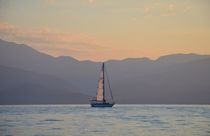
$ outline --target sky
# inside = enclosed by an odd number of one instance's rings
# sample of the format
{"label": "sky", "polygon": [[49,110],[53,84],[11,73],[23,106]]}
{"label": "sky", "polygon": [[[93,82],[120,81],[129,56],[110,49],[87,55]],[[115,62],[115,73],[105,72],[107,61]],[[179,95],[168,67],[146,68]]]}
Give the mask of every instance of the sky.
{"label": "sky", "polygon": [[187,53],[210,54],[210,0],[0,0],[0,39],[28,45],[40,51],[56,57],[59,56],[71,56],[79,60],[86,60],[101,61],[113,59],[138,58],[143,57],[147,57],[151,59],[155,59],[164,55],[179,53]]}

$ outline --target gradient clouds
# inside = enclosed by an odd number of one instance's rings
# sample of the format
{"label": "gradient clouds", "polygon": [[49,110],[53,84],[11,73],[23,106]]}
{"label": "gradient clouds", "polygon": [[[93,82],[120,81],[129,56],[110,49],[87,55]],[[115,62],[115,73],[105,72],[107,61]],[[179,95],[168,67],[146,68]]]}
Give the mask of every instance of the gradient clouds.
{"label": "gradient clouds", "polygon": [[68,55],[70,53],[77,56],[77,54],[82,55],[82,53],[87,54],[93,53],[98,51],[99,50],[106,50],[106,48],[101,46],[97,44],[96,40],[87,34],[83,33],[73,34],[63,32],[59,32],[55,30],[49,28],[35,29],[22,29],[12,25],[5,23],[0,23],[0,36],[1,38],[9,41],[13,41],[19,43],[24,43],[30,45],[32,45],[32,47],[47,53],[52,54],[55,56]]}
{"label": "gradient clouds", "polygon": [[54,56],[67,55],[75,57],[82,60],[87,59],[96,60],[119,59],[130,57],[140,57],[144,56],[152,58],[167,54],[176,53],[189,53],[191,52],[203,54],[210,54],[210,18],[209,14],[210,4],[207,0],[195,1],[197,0],[187,0],[179,1],[171,0],[167,1],[161,0],[137,1],[133,0],[129,1],[125,0],[120,1],[104,0],[80,0],[76,1],[72,0],[26,0],[14,1],[0,0],[0,38],[10,41],[29,44],[33,47],[39,50]]}

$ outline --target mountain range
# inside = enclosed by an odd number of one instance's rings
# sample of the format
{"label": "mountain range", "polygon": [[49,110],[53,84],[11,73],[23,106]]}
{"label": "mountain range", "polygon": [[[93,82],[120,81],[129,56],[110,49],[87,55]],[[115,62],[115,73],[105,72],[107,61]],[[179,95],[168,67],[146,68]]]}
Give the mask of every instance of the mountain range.
{"label": "mountain range", "polygon": [[[97,84],[101,62],[85,61],[80,61],[68,56],[54,57],[40,52],[26,45],[0,40],[0,104],[73,104],[88,103],[92,96],[96,95]],[[135,104],[210,104],[210,55],[186,54],[171,54],[173,55],[162,56],[155,60],[153,60],[146,58],[130,58],[122,60],[110,60],[105,62],[113,93],[116,103]]]}

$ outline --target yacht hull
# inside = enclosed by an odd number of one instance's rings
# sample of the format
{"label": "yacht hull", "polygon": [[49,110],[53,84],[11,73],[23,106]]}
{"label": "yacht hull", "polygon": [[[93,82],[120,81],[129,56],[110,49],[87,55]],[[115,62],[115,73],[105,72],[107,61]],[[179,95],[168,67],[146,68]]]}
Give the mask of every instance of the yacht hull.
{"label": "yacht hull", "polygon": [[111,103],[91,103],[91,107],[113,107],[114,104],[113,103],[109,104]]}

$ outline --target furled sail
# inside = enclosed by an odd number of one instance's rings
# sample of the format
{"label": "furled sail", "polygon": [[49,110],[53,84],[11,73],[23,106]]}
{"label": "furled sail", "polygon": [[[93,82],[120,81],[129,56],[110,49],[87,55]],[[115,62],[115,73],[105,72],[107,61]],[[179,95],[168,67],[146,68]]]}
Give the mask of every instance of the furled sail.
{"label": "furled sail", "polygon": [[103,97],[104,93],[104,66],[102,66],[102,70],[101,68],[98,84],[98,86],[96,100],[99,101],[103,101],[104,99],[104,95]]}

